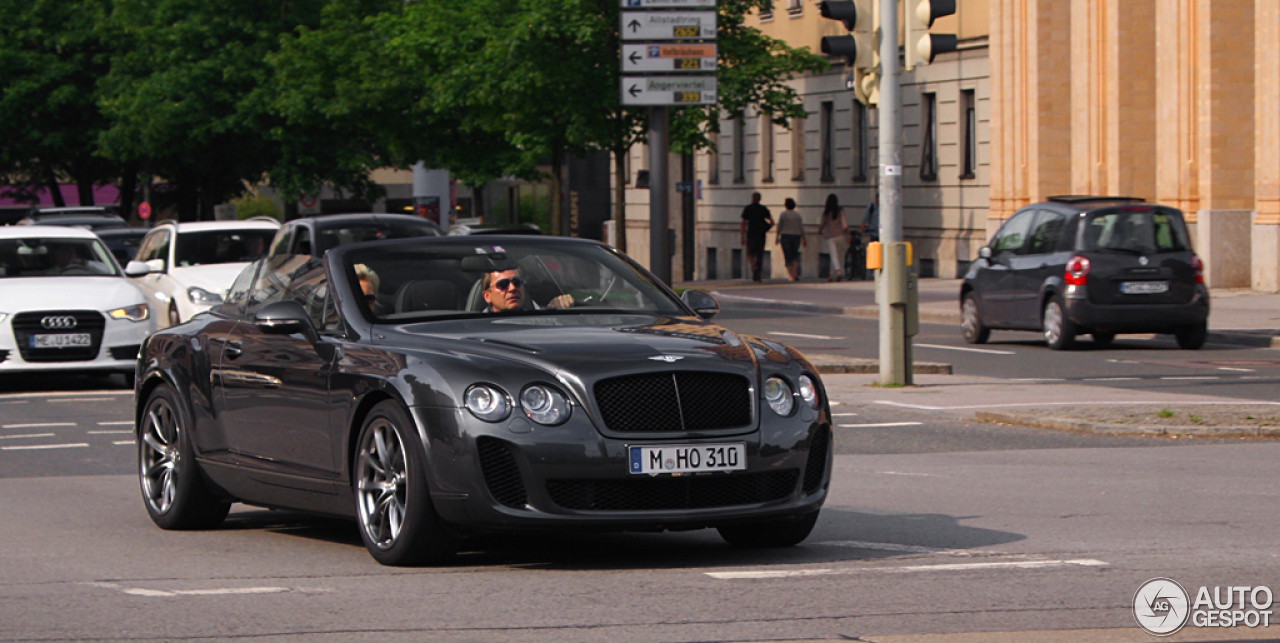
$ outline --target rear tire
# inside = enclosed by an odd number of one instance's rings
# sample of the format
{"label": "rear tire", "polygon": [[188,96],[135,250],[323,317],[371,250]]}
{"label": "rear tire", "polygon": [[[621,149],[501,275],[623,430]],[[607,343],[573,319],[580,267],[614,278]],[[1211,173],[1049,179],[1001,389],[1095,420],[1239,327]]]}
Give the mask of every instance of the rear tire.
{"label": "rear tire", "polygon": [[988,341],[991,330],[983,324],[976,302],[975,297],[971,291],[964,296],[962,307],[962,334],[965,341],[970,344],[984,344]]}
{"label": "rear tire", "polygon": [[389,400],[380,403],[371,410],[360,433],[352,469],[358,520],[361,536],[371,556],[381,564],[391,566],[410,566],[441,562],[453,556],[458,546],[457,535],[435,512],[429,493],[423,449],[409,417],[398,403]]}
{"label": "rear tire", "polygon": [[1196,350],[1201,348],[1204,344],[1207,338],[1207,323],[1202,323],[1197,325],[1183,328],[1178,330],[1175,334],[1177,342],[1180,348],[1188,350]]}
{"label": "rear tire", "polygon": [[1049,348],[1055,350],[1065,350],[1071,348],[1077,334],[1077,329],[1075,325],[1067,316],[1060,297],[1055,295],[1045,305],[1042,317],[1042,325],[1044,337]]}
{"label": "rear tire", "polygon": [[229,511],[230,503],[221,500],[208,489],[195,462],[190,425],[176,394],[168,385],[161,385],[152,392],[144,409],[138,432],[138,470],[144,504],[153,522],[165,530],[189,530],[214,528],[221,524]]}
{"label": "rear tire", "polygon": [[1103,332],[1095,331],[1091,333],[1095,345],[1102,346],[1106,346],[1110,345],[1116,336],[1116,333],[1112,332]]}
{"label": "rear tire", "polygon": [[717,529],[722,538],[730,545],[741,548],[775,548],[790,547],[800,543],[808,537],[815,525],[820,511],[814,511],[798,518],[784,519],[758,523],[740,525],[722,526]]}

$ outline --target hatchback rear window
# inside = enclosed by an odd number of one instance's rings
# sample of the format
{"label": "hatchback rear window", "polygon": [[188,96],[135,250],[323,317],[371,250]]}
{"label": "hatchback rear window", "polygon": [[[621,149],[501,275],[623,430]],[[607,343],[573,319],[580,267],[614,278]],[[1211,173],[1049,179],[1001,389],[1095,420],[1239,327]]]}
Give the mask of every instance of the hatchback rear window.
{"label": "hatchback rear window", "polygon": [[1177,211],[1161,209],[1139,209],[1126,208],[1095,213],[1089,216],[1084,228],[1084,249],[1148,254],[1189,250],[1190,246],[1183,221]]}

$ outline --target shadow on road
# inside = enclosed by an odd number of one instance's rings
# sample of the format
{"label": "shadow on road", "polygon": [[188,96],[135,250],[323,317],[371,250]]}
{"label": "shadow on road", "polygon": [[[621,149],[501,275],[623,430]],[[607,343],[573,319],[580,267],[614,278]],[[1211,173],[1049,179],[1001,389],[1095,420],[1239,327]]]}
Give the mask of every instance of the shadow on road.
{"label": "shadow on road", "polygon": [[119,374],[40,373],[0,374],[0,393],[65,392],[100,390],[128,390],[132,387],[126,386],[124,376]]}

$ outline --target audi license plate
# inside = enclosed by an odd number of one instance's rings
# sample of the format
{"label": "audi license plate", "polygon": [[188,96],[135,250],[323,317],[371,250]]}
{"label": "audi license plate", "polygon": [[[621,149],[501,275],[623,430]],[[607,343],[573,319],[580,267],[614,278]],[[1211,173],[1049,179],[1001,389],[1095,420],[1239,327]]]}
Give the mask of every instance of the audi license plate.
{"label": "audi license plate", "polygon": [[1120,287],[1120,291],[1124,294],[1157,294],[1166,293],[1169,289],[1169,283],[1166,281],[1141,281],[1137,282],[1121,282]]}
{"label": "audi license plate", "polygon": [[91,346],[91,337],[89,333],[71,333],[67,334],[36,334],[30,336],[29,343],[31,348],[52,348],[87,347]]}
{"label": "audi license plate", "polygon": [[629,447],[630,469],[631,474],[665,474],[682,473],[721,472],[746,469],[746,456],[744,443],[730,444],[635,446]]}

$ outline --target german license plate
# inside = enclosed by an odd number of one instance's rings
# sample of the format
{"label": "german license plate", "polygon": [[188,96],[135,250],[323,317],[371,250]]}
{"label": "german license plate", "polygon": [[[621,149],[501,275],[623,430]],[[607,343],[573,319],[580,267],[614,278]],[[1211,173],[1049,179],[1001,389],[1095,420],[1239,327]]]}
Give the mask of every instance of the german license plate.
{"label": "german license plate", "polygon": [[31,348],[54,348],[87,347],[91,346],[91,337],[89,333],[72,333],[68,334],[37,334],[29,336],[29,344]]}
{"label": "german license plate", "polygon": [[730,444],[672,445],[634,446],[629,447],[630,470],[631,474],[659,474],[713,472],[720,472],[746,469],[746,456],[744,443]]}
{"label": "german license plate", "polygon": [[1120,291],[1124,294],[1157,294],[1166,293],[1169,289],[1169,283],[1166,281],[1141,281],[1137,282],[1121,282],[1120,287]]}

